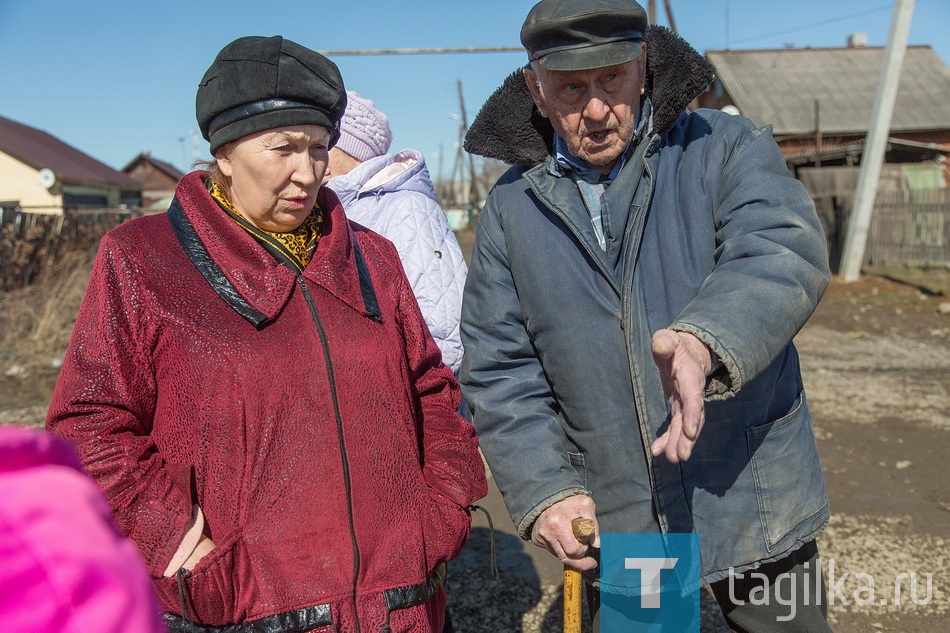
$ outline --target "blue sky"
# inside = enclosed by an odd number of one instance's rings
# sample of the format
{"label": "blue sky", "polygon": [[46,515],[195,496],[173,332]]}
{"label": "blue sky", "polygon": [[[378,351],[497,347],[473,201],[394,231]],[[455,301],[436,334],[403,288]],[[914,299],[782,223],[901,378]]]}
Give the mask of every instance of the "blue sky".
{"label": "blue sky", "polygon": [[[234,0],[226,4],[176,0],[151,1],[0,0],[0,115],[43,130],[119,170],[143,149],[187,171],[195,158],[208,158],[208,144],[195,133],[194,98],[198,82],[219,49],[232,40],[243,35],[281,35],[317,50],[518,46],[520,25],[535,0],[482,0],[478,2],[365,0],[357,2]],[[389,116],[394,135],[393,151],[410,147],[424,152],[433,177],[449,176],[456,161],[460,109],[457,82],[461,80],[469,122],[500,81],[526,61],[523,53],[481,53],[475,54],[334,56],[348,87],[371,99]],[[866,32],[870,46],[886,45],[894,0],[799,0],[790,3],[767,0],[670,0],[677,29],[697,50],[803,47],[842,47],[850,33]],[[909,44],[930,44],[945,62],[950,62],[950,0],[917,0]],[[657,2],[660,24],[669,24],[661,2]]]}

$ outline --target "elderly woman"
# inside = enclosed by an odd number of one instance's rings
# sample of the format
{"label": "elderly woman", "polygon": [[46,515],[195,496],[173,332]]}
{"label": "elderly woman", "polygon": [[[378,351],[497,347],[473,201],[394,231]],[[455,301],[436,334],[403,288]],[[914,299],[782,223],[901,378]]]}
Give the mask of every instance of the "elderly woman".
{"label": "elderly woman", "polygon": [[321,55],[280,37],[245,37],[225,46],[205,75],[197,92],[197,119],[215,160],[210,173],[194,172],[182,178],[168,214],[129,221],[104,237],[49,412],[48,427],[76,444],[86,469],[107,493],[121,529],[137,544],[148,564],[171,631],[442,631],[445,563],[457,555],[470,533],[468,505],[487,491],[473,430],[456,412],[460,392],[427,329],[392,244],[346,219],[336,196],[321,185],[347,97],[337,67]]}

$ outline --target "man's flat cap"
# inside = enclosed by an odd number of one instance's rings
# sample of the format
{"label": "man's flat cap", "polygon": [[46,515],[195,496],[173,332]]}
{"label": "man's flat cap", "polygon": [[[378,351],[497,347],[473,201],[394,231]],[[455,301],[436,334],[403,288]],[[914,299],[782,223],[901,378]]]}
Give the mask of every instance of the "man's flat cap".
{"label": "man's flat cap", "polygon": [[536,61],[545,69],[557,71],[583,70],[621,64],[637,58],[642,52],[642,40],[647,24],[646,11],[634,0],[542,0],[531,9],[521,29],[521,40],[531,61]]}

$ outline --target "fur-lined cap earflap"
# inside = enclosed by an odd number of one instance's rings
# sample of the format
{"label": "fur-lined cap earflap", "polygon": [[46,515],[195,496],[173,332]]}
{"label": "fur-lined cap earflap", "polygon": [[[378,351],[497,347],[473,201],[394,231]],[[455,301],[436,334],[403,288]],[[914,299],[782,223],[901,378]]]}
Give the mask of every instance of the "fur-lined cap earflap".
{"label": "fur-lined cap earflap", "polygon": [[[537,110],[520,69],[508,76],[502,85],[488,99],[478,113],[464,139],[464,149],[470,153],[499,160],[509,164],[537,164],[552,152],[554,131],[549,121]],[[680,114],[716,77],[712,65],[683,39],[665,27],[653,25],[647,29],[644,39],[647,45],[647,66],[646,89],[652,101],[654,132],[662,132],[672,125]]]}

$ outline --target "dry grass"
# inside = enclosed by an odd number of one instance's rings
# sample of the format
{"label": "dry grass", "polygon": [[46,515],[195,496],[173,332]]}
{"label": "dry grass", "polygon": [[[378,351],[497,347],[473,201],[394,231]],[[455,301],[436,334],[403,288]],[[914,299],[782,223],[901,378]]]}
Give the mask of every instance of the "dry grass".
{"label": "dry grass", "polygon": [[52,360],[62,357],[68,343],[91,270],[91,257],[88,251],[68,251],[51,265],[44,281],[16,290],[0,294],[0,358],[5,358],[4,366],[14,364],[27,368],[37,364],[49,365]]}
{"label": "dry grass", "polygon": [[130,216],[128,210],[104,209],[91,209],[82,211],[71,211],[62,216],[21,213],[0,227],[0,368],[6,376],[16,377],[39,367],[49,368],[51,363],[62,358],[68,343],[88,280],[95,251],[102,236]]}

